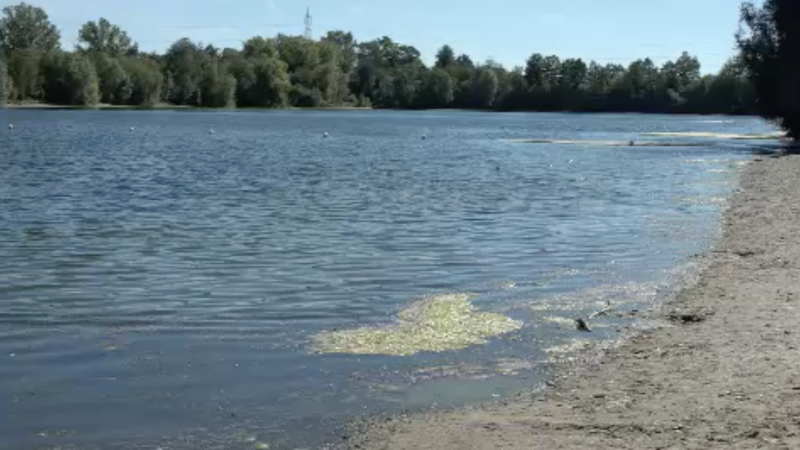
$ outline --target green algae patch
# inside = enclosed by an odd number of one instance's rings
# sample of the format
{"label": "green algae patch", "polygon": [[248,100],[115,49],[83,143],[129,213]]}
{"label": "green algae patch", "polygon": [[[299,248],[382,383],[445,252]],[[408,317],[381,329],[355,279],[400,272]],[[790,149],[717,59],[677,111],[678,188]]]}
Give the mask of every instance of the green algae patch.
{"label": "green algae patch", "polygon": [[775,140],[787,137],[784,133],[758,134],[744,134],[726,133],[704,132],[650,132],[641,134],[644,136],[677,137],[713,138],[718,139],[743,140]]}
{"label": "green algae patch", "polygon": [[567,140],[545,139],[513,139],[508,142],[518,143],[535,144],[583,145],[619,147],[693,147],[706,146],[708,143],[698,142],[691,142],[637,141],[589,140]]}
{"label": "green algae patch", "polygon": [[312,337],[312,350],[317,353],[335,353],[407,356],[422,352],[441,352],[466,348],[471,345],[486,343],[489,338],[514,331],[522,327],[522,323],[500,314],[477,311],[470,301],[470,294],[448,294],[433,296],[412,304],[398,314],[398,323],[384,327],[366,327],[355,329],[324,332]]}

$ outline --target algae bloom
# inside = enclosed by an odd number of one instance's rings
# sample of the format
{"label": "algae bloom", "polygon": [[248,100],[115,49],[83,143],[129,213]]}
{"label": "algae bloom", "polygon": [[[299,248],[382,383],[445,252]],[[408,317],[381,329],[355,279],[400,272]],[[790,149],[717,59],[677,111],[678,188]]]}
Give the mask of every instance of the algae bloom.
{"label": "algae bloom", "polygon": [[423,352],[440,352],[465,348],[471,345],[485,343],[488,338],[520,329],[523,323],[500,314],[476,311],[469,300],[470,296],[466,294],[449,294],[433,296],[412,304],[398,314],[399,319],[398,323],[385,327],[367,327],[349,330],[325,332],[312,338],[312,347],[316,353],[375,354],[405,356]]}

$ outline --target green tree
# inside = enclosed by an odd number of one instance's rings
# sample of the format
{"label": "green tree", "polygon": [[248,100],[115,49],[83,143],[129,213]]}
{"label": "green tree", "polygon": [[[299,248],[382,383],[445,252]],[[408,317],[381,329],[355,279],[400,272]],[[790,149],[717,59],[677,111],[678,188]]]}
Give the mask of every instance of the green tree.
{"label": "green tree", "polygon": [[455,53],[453,49],[449,45],[445,45],[439,49],[436,56],[435,68],[446,68],[451,66],[455,64],[456,60]]}
{"label": "green tree", "polygon": [[263,57],[274,58],[278,57],[278,49],[275,41],[271,39],[268,39],[258,36],[248,39],[244,44],[242,53],[245,58]]}
{"label": "green tree", "polygon": [[204,52],[202,48],[187,38],[183,38],[174,43],[165,54],[165,73],[169,74],[170,81],[166,82],[169,87],[169,101],[178,105],[185,105],[200,106],[202,102],[201,82],[207,74],[204,69],[209,60],[208,54]]}
{"label": "green tree", "polygon": [[498,107],[503,110],[525,110],[529,101],[529,87],[526,79],[524,75],[524,69],[521,67],[516,67],[507,74],[507,89],[505,93],[499,100]]}
{"label": "green tree", "polygon": [[57,51],[60,47],[60,32],[50,21],[46,12],[41,8],[24,3],[3,8],[3,17],[0,21],[0,49],[7,54],[17,51],[26,50],[37,50],[41,52]]}
{"label": "green tree", "polygon": [[265,56],[240,61],[232,65],[231,70],[237,80],[237,102],[239,106],[252,107],[284,107],[288,105],[291,86],[286,65],[283,61]]}
{"label": "green tree", "polygon": [[533,54],[527,59],[524,74],[526,80],[531,89],[541,91],[545,91],[549,89],[549,87],[545,85],[545,78],[544,55],[537,53]]}
{"label": "green tree", "polygon": [[105,53],[95,53],[92,58],[95,66],[99,82],[101,102],[110,104],[121,105],[127,104],[132,94],[132,87],[130,78],[119,59],[113,57]]}
{"label": "green tree", "polygon": [[205,64],[202,77],[200,84],[200,105],[206,107],[220,107],[225,108],[235,106],[236,79],[229,73],[225,65],[214,58]]}
{"label": "green tree", "polygon": [[346,76],[348,81],[351,74],[356,68],[358,59],[357,48],[358,44],[352,33],[338,30],[328,32],[322,41],[330,43],[336,46],[339,50],[340,57],[339,62],[341,72]]}
{"label": "green tree", "polygon": [[123,67],[128,76],[130,90],[129,103],[133,105],[148,106],[152,106],[161,101],[163,78],[158,62],[148,57],[122,57],[121,62]]}
{"label": "green tree", "polygon": [[739,114],[752,113],[756,112],[754,101],[754,93],[747,77],[746,71],[740,57],[735,57],[727,61],[716,76],[711,79],[701,105],[705,112],[710,112]]}
{"label": "green tree", "polygon": [[479,67],[473,74],[471,81],[471,88],[472,102],[475,107],[480,109],[492,107],[498,90],[498,80],[494,71],[489,68],[483,67]]}
{"label": "green tree", "polygon": [[796,139],[800,138],[800,25],[800,5],[797,1],[787,0],[765,0],[760,7],[748,1],[741,6],[741,25],[736,38],[743,62],[753,86],[757,101],[759,113],[767,119],[775,121],[792,137]]}
{"label": "green tree", "polygon": [[28,49],[14,51],[9,53],[7,62],[9,75],[11,79],[12,89],[12,94],[10,98],[15,101],[42,101],[44,96],[43,85],[44,82],[41,71],[41,65],[44,54],[40,51],[35,49]]}
{"label": "green tree", "polygon": [[83,51],[92,52],[102,52],[116,57],[124,55],[133,55],[138,53],[138,47],[127,34],[119,26],[111,24],[107,19],[101,18],[98,22],[90,21],[82,26],[78,34],[78,38],[79,42],[78,49]]}
{"label": "green tree", "polygon": [[12,85],[10,78],[8,75],[6,62],[0,58],[0,106],[4,106],[10,97],[10,93]]}
{"label": "green tree", "polygon": [[322,41],[317,44],[319,56],[319,63],[314,74],[314,85],[323,94],[324,104],[333,105],[342,103],[348,97],[348,77],[342,70],[341,61],[343,57],[339,46],[334,43],[326,41]]}
{"label": "green tree", "polygon": [[57,52],[48,55],[43,62],[45,85],[45,100],[49,103],[63,105],[91,106],[97,104],[100,99],[100,95],[97,76],[94,66],[89,58],[81,54],[62,52]]}
{"label": "green tree", "polygon": [[449,106],[454,100],[454,93],[453,80],[449,73],[441,68],[435,68],[428,72],[424,83],[422,104],[426,107],[431,108],[444,108]]}

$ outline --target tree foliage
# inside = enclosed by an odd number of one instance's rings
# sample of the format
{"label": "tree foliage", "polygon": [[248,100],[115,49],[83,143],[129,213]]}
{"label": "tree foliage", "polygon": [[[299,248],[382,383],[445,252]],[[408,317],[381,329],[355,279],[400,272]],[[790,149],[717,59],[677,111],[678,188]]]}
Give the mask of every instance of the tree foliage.
{"label": "tree foliage", "polygon": [[78,47],[80,50],[92,52],[99,52],[114,56],[130,55],[138,52],[137,46],[128,35],[116,25],[111,24],[108,20],[102,18],[96,22],[90,21],[84,24],[79,31],[78,38],[80,43]]}
{"label": "tree foliage", "polygon": [[759,113],[766,118],[775,121],[787,131],[790,136],[800,139],[800,4],[795,0],[765,0],[760,7],[748,1],[742,5],[740,14],[741,24],[737,37],[737,42],[740,49],[742,62],[745,66],[755,94]]}
{"label": "tree foliage", "polygon": [[[350,31],[332,30],[319,40],[280,34],[273,37],[255,36],[243,42],[240,48],[219,48],[185,38],[177,40],[161,54],[140,52],[136,43],[124,30],[103,18],[85,23],[78,32],[79,43],[74,52],[61,52],[58,32],[42,9],[24,3],[4,8],[0,24],[0,43],[10,84],[3,93],[11,102],[42,101],[71,104],[153,105],[162,102],[178,105],[213,107],[304,107],[352,105],[380,108],[473,108],[512,111],[586,111],[747,114],[758,110],[777,120],[797,96],[796,83],[787,82],[786,69],[780,78],[774,70],[796,48],[787,44],[797,32],[777,23],[792,10],[775,6],[786,0],[768,0],[763,9],[747,5],[742,11],[746,31],[739,34],[742,55],[732,58],[716,75],[703,75],[697,58],[685,52],[660,65],[645,57],[625,66],[533,53],[518,67],[508,69],[493,61],[477,62],[446,44],[439,49],[431,67],[425,65],[418,49],[385,36],[359,43]],[[784,95],[768,94],[778,86]]]}
{"label": "tree foliage", "polygon": [[52,51],[58,50],[60,46],[60,32],[50,21],[46,12],[41,8],[24,3],[3,8],[3,17],[0,21],[0,49],[6,53],[25,50]]}
{"label": "tree foliage", "polygon": [[8,74],[7,70],[7,66],[6,62],[0,59],[0,106],[5,105],[10,96],[11,84]]}
{"label": "tree foliage", "polygon": [[97,104],[100,99],[100,95],[97,76],[94,66],[89,58],[79,53],[54,52],[48,55],[43,62],[44,76],[46,81],[45,92],[45,101],[53,104],[66,105],[89,106]]}
{"label": "tree foliage", "polygon": [[142,57],[122,57],[121,64],[128,77],[130,92],[128,103],[132,105],[152,106],[156,104],[160,101],[163,87],[163,76],[160,68],[158,62],[150,58]]}

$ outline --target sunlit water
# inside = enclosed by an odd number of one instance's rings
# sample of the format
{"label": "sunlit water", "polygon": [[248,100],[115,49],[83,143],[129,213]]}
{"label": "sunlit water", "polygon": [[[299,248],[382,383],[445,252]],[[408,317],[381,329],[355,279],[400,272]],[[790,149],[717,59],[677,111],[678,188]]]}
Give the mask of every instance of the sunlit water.
{"label": "sunlit water", "polygon": [[[752,148],[751,143],[706,139],[704,147],[622,147],[512,143],[508,139],[539,138],[628,141],[645,132],[684,131],[755,133],[773,131],[757,119],[678,116],[362,112],[122,112],[0,111],[0,412],[0,448],[264,448],[314,447],[337,440],[336,429],[350,417],[488,400],[536,385],[547,373],[551,363],[588,339],[612,339],[627,320],[612,314],[589,321],[595,333],[577,333],[572,320],[612,305],[617,313],[646,306],[680,269],[688,256],[707,248],[717,228],[716,219],[735,185],[736,174]],[[399,356],[316,353],[310,343],[320,332],[390,325],[409,303],[432,295],[469,293],[476,310],[499,313],[523,324],[522,328],[460,350]]]}

